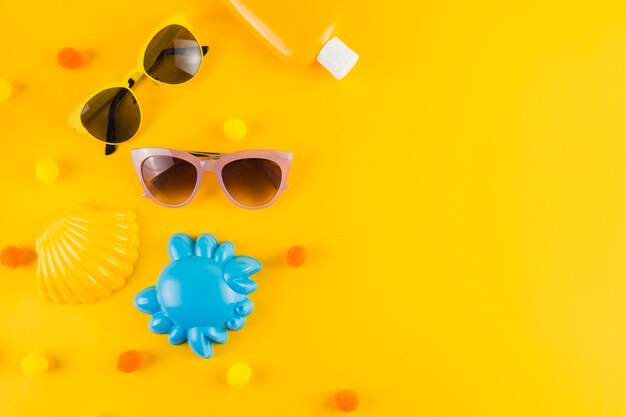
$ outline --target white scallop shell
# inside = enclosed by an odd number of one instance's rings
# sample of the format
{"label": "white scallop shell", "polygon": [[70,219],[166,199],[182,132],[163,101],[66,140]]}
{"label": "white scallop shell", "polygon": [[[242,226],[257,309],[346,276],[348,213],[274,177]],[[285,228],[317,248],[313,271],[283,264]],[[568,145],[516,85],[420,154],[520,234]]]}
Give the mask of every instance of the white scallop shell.
{"label": "white scallop shell", "polygon": [[92,209],[83,209],[82,211],[70,213],[53,223],[37,241],[36,248],[39,256],[38,263],[38,285],[40,294],[45,298],[62,304],[73,304],[94,303],[109,296],[124,286],[128,277],[132,274],[134,265],[138,258],[139,236],[135,213],[131,210],[111,211],[96,211]]}

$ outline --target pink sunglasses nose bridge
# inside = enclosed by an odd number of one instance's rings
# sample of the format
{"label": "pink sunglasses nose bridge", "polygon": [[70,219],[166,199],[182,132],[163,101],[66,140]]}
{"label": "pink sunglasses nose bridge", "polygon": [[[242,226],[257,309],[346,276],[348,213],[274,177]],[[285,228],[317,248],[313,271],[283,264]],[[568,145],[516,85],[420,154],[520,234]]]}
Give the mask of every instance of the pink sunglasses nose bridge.
{"label": "pink sunglasses nose bridge", "polygon": [[215,171],[216,165],[217,165],[217,161],[215,160],[202,160],[201,162],[200,160],[200,165],[203,171]]}

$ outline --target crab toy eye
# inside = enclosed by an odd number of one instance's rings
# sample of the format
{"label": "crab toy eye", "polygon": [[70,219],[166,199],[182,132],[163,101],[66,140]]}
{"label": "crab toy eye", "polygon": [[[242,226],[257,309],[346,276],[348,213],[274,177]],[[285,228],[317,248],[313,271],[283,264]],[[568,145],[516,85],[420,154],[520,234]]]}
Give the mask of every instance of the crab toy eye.
{"label": "crab toy eye", "polygon": [[152,332],[159,334],[168,334],[169,343],[176,345],[188,342],[193,352],[204,358],[213,357],[213,343],[226,343],[228,330],[240,330],[245,324],[245,319],[253,310],[253,303],[247,296],[257,289],[257,283],[248,278],[262,269],[260,262],[250,256],[235,256],[234,245],[230,242],[219,243],[213,235],[207,233],[198,237],[195,241],[187,235],[179,233],[170,237],[168,250],[171,261],[162,271],[155,286],[148,287],[138,293],[135,298],[135,306],[141,312],[152,316],[149,326]]}

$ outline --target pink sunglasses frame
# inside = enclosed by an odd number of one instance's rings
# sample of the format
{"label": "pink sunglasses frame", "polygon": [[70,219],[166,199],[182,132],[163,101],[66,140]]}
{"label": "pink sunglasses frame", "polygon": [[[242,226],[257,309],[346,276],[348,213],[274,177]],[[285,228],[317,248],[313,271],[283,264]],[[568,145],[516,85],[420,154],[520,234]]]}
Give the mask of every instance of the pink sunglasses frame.
{"label": "pink sunglasses frame", "polygon": [[[259,209],[267,207],[274,203],[281,193],[288,188],[286,183],[293,158],[292,152],[269,150],[248,150],[231,153],[189,152],[165,148],[140,148],[131,150],[131,156],[135,171],[144,190],[142,197],[149,197],[158,204],[171,208],[183,207],[193,200],[198,191],[205,172],[210,171],[215,174],[222,190],[235,205],[247,209]],[[250,158],[266,159],[275,163],[281,168],[282,176],[281,183],[276,194],[272,200],[260,206],[246,206],[236,201],[230,194],[224,184],[221,173],[224,166],[230,162]],[[166,156],[179,158],[193,164],[197,172],[196,184],[190,197],[183,203],[174,205],[165,203],[155,198],[149,191],[142,174],[142,166],[145,160],[153,156]],[[199,158],[209,158],[204,160]]]}

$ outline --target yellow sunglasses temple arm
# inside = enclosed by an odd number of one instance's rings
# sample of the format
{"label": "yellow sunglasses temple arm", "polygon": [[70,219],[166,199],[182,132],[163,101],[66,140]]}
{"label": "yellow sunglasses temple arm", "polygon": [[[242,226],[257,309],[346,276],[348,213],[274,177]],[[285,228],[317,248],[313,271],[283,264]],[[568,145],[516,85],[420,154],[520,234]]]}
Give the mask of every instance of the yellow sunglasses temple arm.
{"label": "yellow sunglasses temple arm", "polygon": [[[113,117],[115,113],[115,109],[118,103],[117,99],[112,100],[110,105],[107,135],[112,134],[114,137],[115,133],[115,123]],[[129,90],[145,75],[143,71],[133,70],[127,78],[128,88]],[[110,155],[114,153],[117,149],[117,145],[108,142],[105,145],[105,155]],[[119,94],[124,92],[124,90],[121,90]],[[107,136],[107,141],[110,139]]]}

